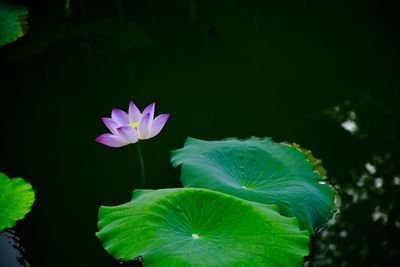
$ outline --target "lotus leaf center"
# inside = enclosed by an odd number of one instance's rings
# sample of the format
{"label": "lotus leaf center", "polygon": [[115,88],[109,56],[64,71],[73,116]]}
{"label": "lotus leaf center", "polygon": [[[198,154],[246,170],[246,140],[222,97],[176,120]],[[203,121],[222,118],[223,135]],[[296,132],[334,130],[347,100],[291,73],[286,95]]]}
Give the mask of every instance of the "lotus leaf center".
{"label": "lotus leaf center", "polygon": [[194,233],[192,235],[193,240],[194,239],[198,239],[199,237],[199,235]]}

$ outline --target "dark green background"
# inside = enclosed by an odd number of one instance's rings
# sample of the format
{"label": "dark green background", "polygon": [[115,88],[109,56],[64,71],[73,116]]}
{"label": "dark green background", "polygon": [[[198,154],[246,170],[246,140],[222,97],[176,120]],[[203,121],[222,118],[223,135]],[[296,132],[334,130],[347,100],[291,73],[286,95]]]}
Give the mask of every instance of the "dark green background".
{"label": "dark green background", "polygon": [[[18,223],[16,230],[31,266],[58,266],[99,267],[115,264],[95,236],[98,206],[115,205],[129,200],[131,191],[138,186],[139,171],[134,145],[114,150],[94,142],[94,138],[106,131],[99,118],[109,115],[113,107],[127,108],[130,98],[141,108],[153,101],[157,102],[156,113],[172,113],[171,118],[159,136],[142,143],[149,188],[179,187],[179,170],[173,169],[169,161],[169,151],[181,147],[187,136],[210,140],[228,137],[271,136],[274,140],[295,142],[312,150],[317,157],[323,159],[331,181],[340,188],[342,212],[337,222],[315,236],[306,266],[399,266],[400,250],[395,240],[400,240],[400,185],[394,184],[394,177],[400,177],[399,154],[399,29],[398,6],[384,1],[197,1],[193,0],[177,1],[71,0],[71,13],[68,17],[62,1],[19,1],[30,9],[30,30],[27,36],[12,44],[0,48],[1,102],[0,169],[9,175],[25,177],[36,188],[37,200],[27,219]],[[349,119],[355,122],[359,130],[351,134],[340,125]],[[366,163],[376,166],[376,173],[367,172]]]}

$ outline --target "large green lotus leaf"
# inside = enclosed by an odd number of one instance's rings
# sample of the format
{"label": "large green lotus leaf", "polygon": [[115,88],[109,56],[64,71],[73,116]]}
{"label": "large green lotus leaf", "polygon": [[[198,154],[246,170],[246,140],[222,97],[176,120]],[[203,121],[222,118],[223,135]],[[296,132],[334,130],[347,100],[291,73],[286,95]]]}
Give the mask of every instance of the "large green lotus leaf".
{"label": "large green lotus leaf", "polygon": [[16,221],[24,218],[27,213],[31,210],[31,207],[35,199],[35,194],[30,184],[21,178],[15,178],[11,179],[6,175],[0,172],[0,232],[7,228],[14,226]]}
{"label": "large green lotus leaf", "polygon": [[29,12],[24,6],[15,5],[4,2],[0,2],[0,46],[9,43],[13,42],[19,38],[25,35],[27,28],[27,24],[26,19]]}
{"label": "large green lotus leaf", "polygon": [[205,188],[222,192],[248,200],[261,203],[278,205],[281,213],[287,216],[295,216],[299,219],[302,229],[307,229],[311,233],[317,228],[325,224],[335,211],[334,205],[335,191],[325,180],[325,172],[319,161],[315,159],[309,151],[302,149],[297,145],[281,143],[275,143],[269,138],[259,139],[261,138],[252,137],[246,140],[230,139],[219,141],[205,141],[189,138],[182,149],[172,152],[172,162],[175,166],[182,165],[181,181],[185,187]]}
{"label": "large green lotus leaf", "polygon": [[309,232],[300,230],[297,219],[285,217],[279,214],[275,206],[258,204],[254,205],[247,201],[222,193],[205,189],[185,188],[177,189],[143,190],[135,190],[131,202],[115,207],[100,207],[97,235],[102,242],[105,249],[117,259],[130,260],[139,257],[143,258],[145,266],[175,266],[179,267],[192,266],[224,267],[253,266],[302,266],[303,257],[308,254]]}

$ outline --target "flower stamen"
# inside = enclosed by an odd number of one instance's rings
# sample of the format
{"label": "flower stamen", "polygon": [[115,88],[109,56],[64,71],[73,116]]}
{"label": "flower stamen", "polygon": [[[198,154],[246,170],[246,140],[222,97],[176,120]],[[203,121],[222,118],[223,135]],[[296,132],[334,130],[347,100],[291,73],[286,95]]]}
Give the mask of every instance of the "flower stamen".
{"label": "flower stamen", "polygon": [[138,122],[132,122],[128,124],[130,126],[136,129],[138,126]]}

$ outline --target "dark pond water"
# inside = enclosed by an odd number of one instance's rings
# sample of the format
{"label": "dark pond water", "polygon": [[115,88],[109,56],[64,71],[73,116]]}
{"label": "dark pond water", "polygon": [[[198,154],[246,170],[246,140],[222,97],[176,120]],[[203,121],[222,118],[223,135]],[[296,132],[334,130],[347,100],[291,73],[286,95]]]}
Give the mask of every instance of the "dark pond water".
{"label": "dark pond water", "polygon": [[[187,136],[210,140],[228,137],[271,136],[276,141],[292,141],[312,150],[316,156],[322,159],[332,182],[339,188],[342,204],[340,217],[313,238],[311,253],[305,266],[397,266],[400,261],[400,187],[399,22],[395,5],[381,1],[336,1],[323,4],[318,1],[212,1],[88,1],[71,1],[70,17],[66,12],[63,1],[44,1],[21,1],[31,9],[29,34],[16,43],[0,48],[1,102],[0,169],[9,175],[25,177],[36,189],[37,199],[31,213],[11,231],[0,235],[0,266],[68,266],[87,267],[118,266],[95,237],[98,207],[102,205],[115,205],[128,201],[132,190],[139,186],[139,171],[134,146],[110,149],[94,142],[94,138],[106,130],[98,118],[108,115],[113,107],[126,108],[131,98],[141,107],[153,101],[157,102],[156,113],[171,113],[172,117],[160,135],[142,144],[149,188],[180,187],[179,170],[173,169],[169,162],[169,151],[181,147]],[[8,242],[14,237],[19,237],[17,250]]]}

